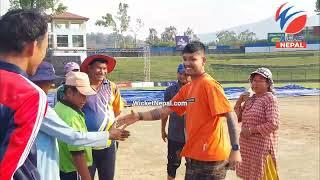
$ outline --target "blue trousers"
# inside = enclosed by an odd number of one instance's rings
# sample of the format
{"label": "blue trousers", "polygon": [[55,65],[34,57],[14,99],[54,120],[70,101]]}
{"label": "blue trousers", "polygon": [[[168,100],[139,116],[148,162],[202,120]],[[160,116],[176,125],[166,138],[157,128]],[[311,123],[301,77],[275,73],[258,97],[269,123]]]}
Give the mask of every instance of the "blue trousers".
{"label": "blue trousers", "polygon": [[90,173],[93,180],[94,178],[94,176],[97,168],[98,172],[99,180],[114,180],[115,168],[116,153],[118,146],[118,142],[114,141],[112,141],[111,146],[107,148],[100,150],[92,150],[93,160],[92,168],[90,168]]}

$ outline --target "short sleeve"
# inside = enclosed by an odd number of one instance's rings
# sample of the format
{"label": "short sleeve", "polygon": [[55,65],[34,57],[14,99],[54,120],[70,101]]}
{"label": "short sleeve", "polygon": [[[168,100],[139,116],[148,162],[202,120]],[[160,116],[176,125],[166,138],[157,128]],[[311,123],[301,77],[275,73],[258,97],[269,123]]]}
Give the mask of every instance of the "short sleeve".
{"label": "short sleeve", "polygon": [[164,102],[166,102],[170,101],[172,97],[170,95],[170,87],[169,87],[165,90],[164,95]]}
{"label": "short sleeve", "polygon": [[208,100],[209,107],[211,112],[212,117],[224,114],[228,112],[231,112],[232,110],[231,106],[227,98],[221,85],[215,82],[207,82],[209,83],[205,84],[205,90]]}
{"label": "short sleeve", "polygon": [[180,116],[182,116],[186,111],[186,106],[174,106],[173,107],[174,102],[184,102],[185,100],[185,93],[187,89],[186,87],[188,86],[185,86],[181,88],[175,96],[171,99],[172,105],[172,106],[169,106],[170,109],[175,112]]}
{"label": "short sleeve", "polygon": [[120,91],[117,87],[114,87],[114,91],[113,89],[114,94],[113,109],[115,113],[120,113],[124,106],[124,101],[123,101],[121,96]]}

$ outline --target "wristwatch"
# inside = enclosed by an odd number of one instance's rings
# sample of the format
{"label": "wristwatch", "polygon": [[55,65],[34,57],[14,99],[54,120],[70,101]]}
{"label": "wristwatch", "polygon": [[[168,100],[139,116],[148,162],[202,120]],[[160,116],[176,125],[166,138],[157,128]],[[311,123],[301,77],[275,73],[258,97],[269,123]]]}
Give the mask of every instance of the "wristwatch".
{"label": "wristwatch", "polygon": [[236,151],[240,150],[240,146],[238,144],[234,144],[233,146],[232,144],[232,151]]}

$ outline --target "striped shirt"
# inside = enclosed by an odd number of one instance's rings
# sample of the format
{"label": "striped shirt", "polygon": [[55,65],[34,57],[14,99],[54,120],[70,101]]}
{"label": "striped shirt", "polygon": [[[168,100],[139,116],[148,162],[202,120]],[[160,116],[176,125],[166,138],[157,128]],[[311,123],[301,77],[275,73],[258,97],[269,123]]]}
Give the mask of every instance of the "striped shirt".
{"label": "striped shirt", "polygon": [[271,93],[269,92],[260,97],[256,97],[254,94],[249,100],[247,100],[242,108],[242,127],[249,128],[257,128],[260,134],[254,134],[247,138],[240,135],[240,150],[242,158],[242,162],[240,166],[237,170],[237,175],[247,180],[262,180],[264,173],[264,167],[266,163],[266,158],[269,153],[273,160],[276,167],[277,167],[278,132],[279,120],[279,110],[277,98]]}
{"label": "striped shirt", "polygon": [[[23,178],[31,180],[35,179],[34,174],[35,172],[37,175],[36,162],[31,160],[36,159],[36,154],[31,153],[29,154],[38,132],[47,107],[47,99],[45,93],[38,87],[26,78],[28,75],[15,65],[0,61],[0,141],[0,180],[10,180],[19,167],[24,166],[23,170],[17,171],[21,174],[16,174],[17,179]],[[30,161],[26,161],[27,157],[31,159]],[[29,163],[25,164],[24,165],[25,161]]]}
{"label": "striped shirt", "polygon": [[[87,101],[85,105],[82,110],[85,115],[86,124],[88,131],[105,131],[109,129],[115,120],[115,113],[120,113],[124,106],[121,97],[119,89],[116,86],[116,84],[108,80],[104,80],[101,86],[96,95],[88,96]],[[108,140],[108,145],[110,145],[112,141]]]}

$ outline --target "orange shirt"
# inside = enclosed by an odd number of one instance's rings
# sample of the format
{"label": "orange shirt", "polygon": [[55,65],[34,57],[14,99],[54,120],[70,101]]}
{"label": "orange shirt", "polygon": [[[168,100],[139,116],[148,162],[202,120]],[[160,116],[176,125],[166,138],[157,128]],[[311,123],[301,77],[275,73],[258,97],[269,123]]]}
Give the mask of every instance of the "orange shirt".
{"label": "orange shirt", "polygon": [[231,149],[230,142],[224,131],[223,124],[224,114],[233,111],[224,93],[222,86],[208,74],[205,74],[185,86],[184,85],[172,100],[172,102],[177,102],[188,101],[188,106],[170,106],[170,109],[181,115],[186,114],[186,143],[181,153],[181,155],[192,159],[204,161],[219,161],[228,159]]}

